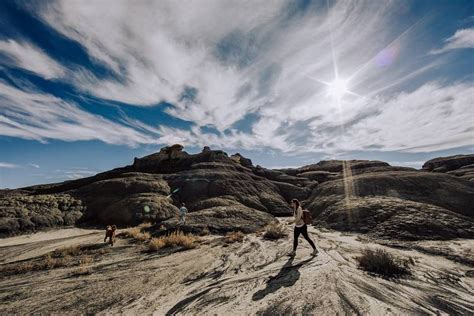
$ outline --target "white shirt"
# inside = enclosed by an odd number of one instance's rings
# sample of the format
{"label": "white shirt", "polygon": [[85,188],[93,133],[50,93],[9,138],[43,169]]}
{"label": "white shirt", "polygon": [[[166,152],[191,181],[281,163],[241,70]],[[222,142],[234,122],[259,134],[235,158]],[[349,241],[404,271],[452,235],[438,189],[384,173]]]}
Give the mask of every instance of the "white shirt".
{"label": "white shirt", "polygon": [[295,221],[295,227],[301,227],[305,225],[305,223],[303,219],[303,211],[300,205],[294,213]]}

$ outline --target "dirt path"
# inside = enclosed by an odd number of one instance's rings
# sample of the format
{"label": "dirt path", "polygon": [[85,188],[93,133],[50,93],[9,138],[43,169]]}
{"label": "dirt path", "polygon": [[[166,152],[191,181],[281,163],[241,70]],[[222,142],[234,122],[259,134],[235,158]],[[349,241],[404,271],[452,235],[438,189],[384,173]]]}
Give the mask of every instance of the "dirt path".
{"label": "dirt path", "polygon": [[[328,232],[320,232],[311,227],[310,232],[317,244],[321,254],[314,258],[310,256],[311,249],[302,239],[296,257],[292,259],[286,256],[291,246],[291,238],[278,241],[267,241],[254,235],[247,235],[243,242],[226,245],[220,237],[209,237],[196,249],[174,253],[144,254],[137,245],[121,240],[100,260],[89,265],[93,272],[89,275],[71,276],[71,268],[60,268],[48,271],[41,271],[6,277],[0,279],[0,314],[23,313],[60,313],[153,314],[160,315],[189,314],[193,315],[250,314],[272,315],[305,314],[331,315],[338,314],[435,314],[440,312],[450,314],[468,314],[474,311],[473,280],[473,267],[443,257],[416,251],[390,248],[363,241],[359,236]],[[366,247],[383,247],[395,254],[414,257],[416,263],[412,277],[394,282],[370,275],[358,269],[354,258]],[[101,232],[91,231],[68,238],[61,237],[21,244],[4,247],[0,240],[0,257],[4,258],[2,263],[28,259],[45,253],[57,247],[95,242],[103,236]],[[455,243],[464,249],[473,249],[473,242],[460,240]]]}

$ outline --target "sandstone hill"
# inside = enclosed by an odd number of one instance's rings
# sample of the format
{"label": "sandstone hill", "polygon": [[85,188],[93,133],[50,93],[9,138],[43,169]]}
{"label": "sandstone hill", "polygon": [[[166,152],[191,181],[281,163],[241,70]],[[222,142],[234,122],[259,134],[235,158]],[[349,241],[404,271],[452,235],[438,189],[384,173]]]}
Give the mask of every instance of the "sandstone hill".
{"label": "sandstone hill", "polygon": [[60,183],[33,186],[21,189],[0,191],[0,236],[10,236],[58,226],[83,225],[90,226],[114,223],[122,227],[148,222],[171,229],[175,227],[179,204],[184,201],[190,212],[186,225],[181,228],[195,233],[206,229],[216,234],[236,230],[253,233],[275,220],[275,216],[288,216],[292,214],[287,202],[296,197],[313,213],[314,224],[338,230],[358,232],[381,238],[410,239],[433,239],[474,238],[474,155],[468,155],[434,159],[425,163],[422,170],[393,166],[381,161],[345,160],[324,161],[299,168],[274,170],[252,165],[251,160],[239,154],[230,156],[223,152],[205,147],[200,154],[187,154],[179,144],[161,149],[158,153],[135,159],[132,165],[103,172],[91,177]]}

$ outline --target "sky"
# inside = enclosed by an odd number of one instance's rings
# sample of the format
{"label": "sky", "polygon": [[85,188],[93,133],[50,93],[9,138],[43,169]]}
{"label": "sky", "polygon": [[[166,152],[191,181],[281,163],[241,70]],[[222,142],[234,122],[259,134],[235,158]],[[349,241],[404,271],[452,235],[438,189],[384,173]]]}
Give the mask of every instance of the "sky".
{"label": "sky", "polygon": [[178,1],[112,0],[4,1],[0,3],[0,188],[13,188],[75,179],[132,163],[134,159],[157,151],[164,146],[180,142],[188,153],[198,153],[205,145],[230,153],[239,152],[257,164],[271,168],[299,166],[329,159],[370,159],[386,161],[393,165],[418,167],[433,157],[474,153],[474,0],[350,1],[222,0]]}

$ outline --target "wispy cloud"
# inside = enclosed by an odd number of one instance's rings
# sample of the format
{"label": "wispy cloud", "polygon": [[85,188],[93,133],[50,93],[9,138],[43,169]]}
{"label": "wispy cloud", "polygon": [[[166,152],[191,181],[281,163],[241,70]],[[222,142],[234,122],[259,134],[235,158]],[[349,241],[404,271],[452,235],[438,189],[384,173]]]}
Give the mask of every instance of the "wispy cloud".
{"label": "wispy cloud", "polygon": [[52,79],[62,77],[65,73],[65,69],[57,62],[48,56],[45,52],[29,43],[25,42],[19,42],[12,39],[0,40],[0,53],[6,55],[7,58],[0,59],[1,63],[7,63],[8,65],[18,67],[35,73],[47,79]]}
{"label": "wispy cloud", "polygon": [[20,165],[12,164],[13,163],[0,162],[0,168],[8,168],[6,169],[18,168],[19,166]]}
{"label": "wispy cloud", "polygon": [[430,51],[433,54],[438,54],[446,52],[452,50],[457,49],[470,48],[474,48],[474,28],[470,28],[464,29],[457,30],[453,36],[445,40],[445,44],[442,48]]}
{"label": "wispy cloud", "polygon": [[22,90],[0,81],[0,135],[13,136],[45,142],[49,139],[56,139],[68,141],[85,140],[100,140],[106,143],[132,145],[155,143],[152,137],[135,130],[80,109],[77,105],[67,102],[54,96],[36,91]]}
{"label": "wispy cloud", "polygon": [[37,164],[29,163],[28,163],[28,166],[38,169],[41,167]]}

